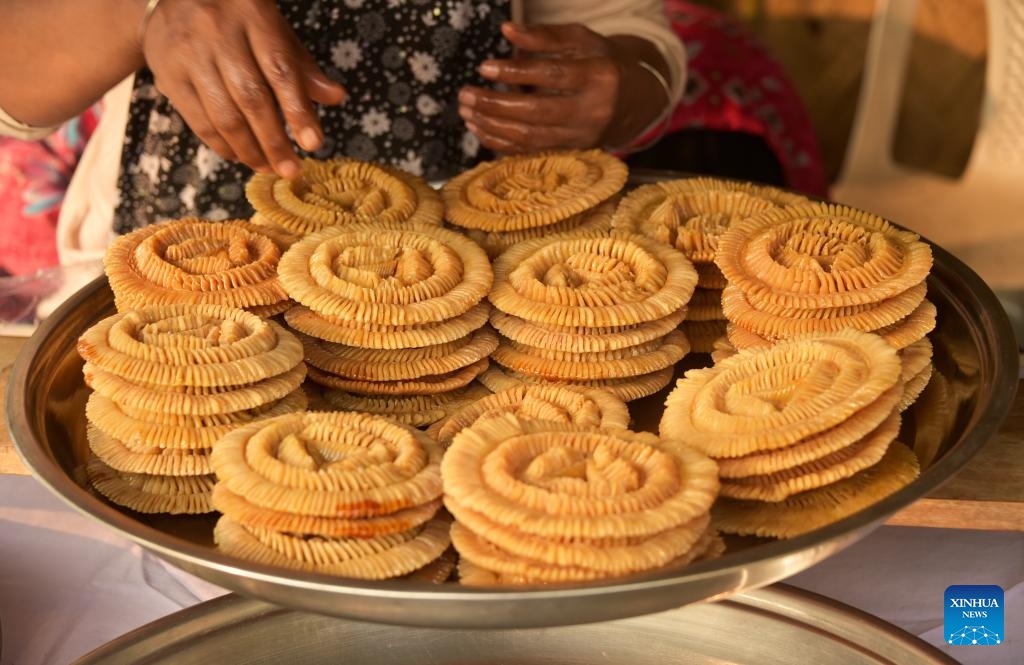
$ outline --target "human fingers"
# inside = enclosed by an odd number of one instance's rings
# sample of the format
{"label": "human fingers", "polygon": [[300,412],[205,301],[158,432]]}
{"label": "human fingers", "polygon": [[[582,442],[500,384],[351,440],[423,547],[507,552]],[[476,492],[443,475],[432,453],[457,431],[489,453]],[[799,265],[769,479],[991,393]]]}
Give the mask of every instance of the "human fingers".
{"label": "human fingers", "polygon": [[161,93],[174,100],[175,108],[195,134],[208,146],[221,157],[226,160],[238,160],[236,153],[218,131],[208,116],[196,90],[188,80],[158,82],[157,86]]}
{"label": "human fingers", "polygon": [[589,146],[585,133],[576,128],[559,126],[539,125],[521,121],[483,115],[477,115],[467,122],[467,127],[483,141],[482,134],[494,139],[503,141],[511,146],[508,150],[518,152],[531,152],[554,149],[567,149],[580,148]]}
{"label": "human fingers", "polygon": [[472,123],[466,123],[467,129],[475,135],[482,146],[487,148],[497,153],[519,153],[525,151],[518,147],[515,143],[503,138],[491,135]]}
{"label": "human fingers", "polygon": [[[295,178],[300,170],[300,163],[287,134],[270,85],[265,78],[246,40],[230,39],[217,53],[217,66],[235,108],[226,112],[231,121],[221,128],[223,136],[225,129],[240,141],[253,137],[266,161],[277,174],[284,178]],[[319,143],[319,124],[316,137]],[[235,142],[229,139],[234,147]],[[245,158],[240,151],[240,157]]]}
{"label": "human fingers", "polygon": [[291,38],[297,58],[297,63],[300,75],[304,78],[306,92],[312,100],[318,103],[328,105],[338,105],[344,102],[347,97],[347,91],[342,84],[328,77],[320,68],[311,54],[292,31],[290,31]]}
{"label": "human fingers", "polygon": [[501,91],[467,85],[459,93],[458,98],[460,115],[468,121],[473,114],[479,114],[521,120],[532,120],[535,124],[546,125],[560,124],[575,113],[577,101],[570,95],[545,95],[543,104],[538,104],[539,95],[535,94]]}
{"label": "human fingers", "polygon": [[307,53],[292,37],[290,29],[283,21],[269,18],[262,21],[253,21],[247,28],[246,33],[253,58],[258,65],[262,77],[269,85],[275,102],[298,144],[307,151],[314,151],[322,145],[323,132],[306,83],[310,76],[309,64],[301,61],[302,54]]}
{"label": "human fingers", "polygon": [[512,23],[504,23],[501,29],[503,34],[510,43],[521,51],[536,53],[556,54],[566,57],[590,57],[607,55],[609,49],[604,37],[580,24],[548,25],[528,25]]}
{"label": "human fingers", "polygon": [[522,59],[486,60],[479,66],[479,72],[483,78],[496,83],[518,86],[533,86],[539,88],[569,92],[578,91],[589,85],[588,70],[580,66],[580,60],[560,58],[543,58],[541,59]]}

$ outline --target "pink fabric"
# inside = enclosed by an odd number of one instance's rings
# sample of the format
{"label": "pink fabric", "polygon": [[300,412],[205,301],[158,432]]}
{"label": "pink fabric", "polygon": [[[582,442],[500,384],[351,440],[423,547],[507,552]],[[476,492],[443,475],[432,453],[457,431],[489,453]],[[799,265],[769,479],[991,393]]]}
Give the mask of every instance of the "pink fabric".
{"label": "pink fabric", "polygon": [[14,275],[27,274],[58,263],[56,244],[56,226],[61,203],[69,181],[87,141],[98,121],[98,109],[94,107],[66,124],[54,134],[42,140],[26,141],[0,136],[0,269]]}
{"label": "pink fabric", "polygon": [[788,187],[811,195],[828,197],[828,182],[816,135],[798,95],[779,64],[741,23],[712,10],[681,0],[665,0],[666,11],[673,29],[683,42],[688,53],[688,76],[683,98],[673,113],[667,131],[671,132],[689,128],[744,132],[763,137],[781,163]]}

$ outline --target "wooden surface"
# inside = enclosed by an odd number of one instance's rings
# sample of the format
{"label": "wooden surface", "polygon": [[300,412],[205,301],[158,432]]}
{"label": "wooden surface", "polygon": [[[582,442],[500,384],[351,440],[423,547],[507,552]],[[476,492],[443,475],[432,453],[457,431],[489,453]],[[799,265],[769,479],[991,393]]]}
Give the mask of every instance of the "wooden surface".
{"label": "wooden surface", "polygon": [[[1002,429],[962,472],[933,494],[913,504],[891,518],[889,523],[898,525],[991,530],[1024,530],[1024,386],[1021,387],[1013,410]],[[5,406],[7,380],[11,365],[24,340],[0,337],[0,406]],[[0,474],[28,474],[10,440],[8,431],[5,426],[0,434]]]}
{"label": "wooden surface", "polygon": [[3,410],[3,426],[0,430],[0,474],[28,474],[12,444],[6,418],[6,392],[10,370],[18,351],[21,347],[25,340],[20,338],[0,337],[0,406]]}

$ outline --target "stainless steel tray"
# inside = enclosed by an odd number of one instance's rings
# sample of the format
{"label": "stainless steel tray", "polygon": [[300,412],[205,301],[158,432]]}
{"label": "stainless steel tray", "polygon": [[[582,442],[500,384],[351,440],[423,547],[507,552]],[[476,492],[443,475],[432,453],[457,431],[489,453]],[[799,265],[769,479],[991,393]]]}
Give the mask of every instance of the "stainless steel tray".
{"label": "stainless steel tray", "polygon": [[[249,563],[222,555],[211,546],[211,518],[150,517],[121,510],[91,494],[84,486],[81,469],[86,453],[84,402],[87,395],[75,346],[77,337],[90,325],[113,311],[111,292],[102,278],[87,286],[45,321],[25,346],[13,368],[8,393],[7,414],[13,438],[24,461],[36,476],[69,504],[185,570],[237,592],[291,608],[370,621],[421,626],[507,628],[576,624],[646,614],[764,586],[799,572],[863,537],[892,513],[934,490],[964,465],[997,429],[1011,406],[1017,383],[1017,352],[1010,324],[991,291],[973,272],[946,252],[935,246],[935,267],[929,279],[929,292],[941,315],[933,337],[937,370],[956,387],[957,405],[934,413],[919,406],[906,413],[903,440],[926,437],[924,444],[934,448],[935,459],[914,483],[868,509],[832,525],[788,541],[732,539],[725,557],[682,569],[599,583],[512,590],[468,589],[453,584],[437,586],[406,581],[370,582],[297,572]],[[656,427],[665,393],[634,405],[634,417],[640,427]]]}
{"label": "stainless steel tray", "polygon": [[718,603],[696,605],[643,617],[591,625],[528,630],[461,630],[430,628],[397,628],[295,612],[235,596],[223,597],[168,616],[124,636],[83,657],[76,665],[155,665],[185,663],[292,663],[303,665],[345,663],[368,665],[427,663],[434,665],[486,665],[494,663],[580,665],[603,663],[638,665],[662,665],[666,663],[760,665],[807,663],[817,665],[893,665],[956,664],[954,660],[915,637],[870,615],[815,595],[782,585],[752,592]]}

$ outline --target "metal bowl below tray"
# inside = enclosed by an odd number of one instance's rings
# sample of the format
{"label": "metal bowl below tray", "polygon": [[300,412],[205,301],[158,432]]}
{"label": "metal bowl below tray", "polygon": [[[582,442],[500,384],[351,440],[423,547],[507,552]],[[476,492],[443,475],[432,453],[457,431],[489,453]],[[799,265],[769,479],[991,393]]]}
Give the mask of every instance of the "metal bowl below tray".
{"label": "metal bowl below tray", "polygon": [[394,663],[430,663],[434,665],[487,665],[499,663],[519,665],[591,665],[598,663],[641,665],[685,664],[786,665],[799,662],[817,665],[948,665],[957,662],[919,639],[879,619],[817,595],[782,586],[750,592],[720,603],[695,605],[658,614],[591,625],[527,630],[461,630],[430,628],[399,628],[301,613],[234,596],[223,597],[165,617],[109,643],[82,658],[76,665],[159,665],[177,663],[292,663],[304,665],[344,663],[379,665]]}

